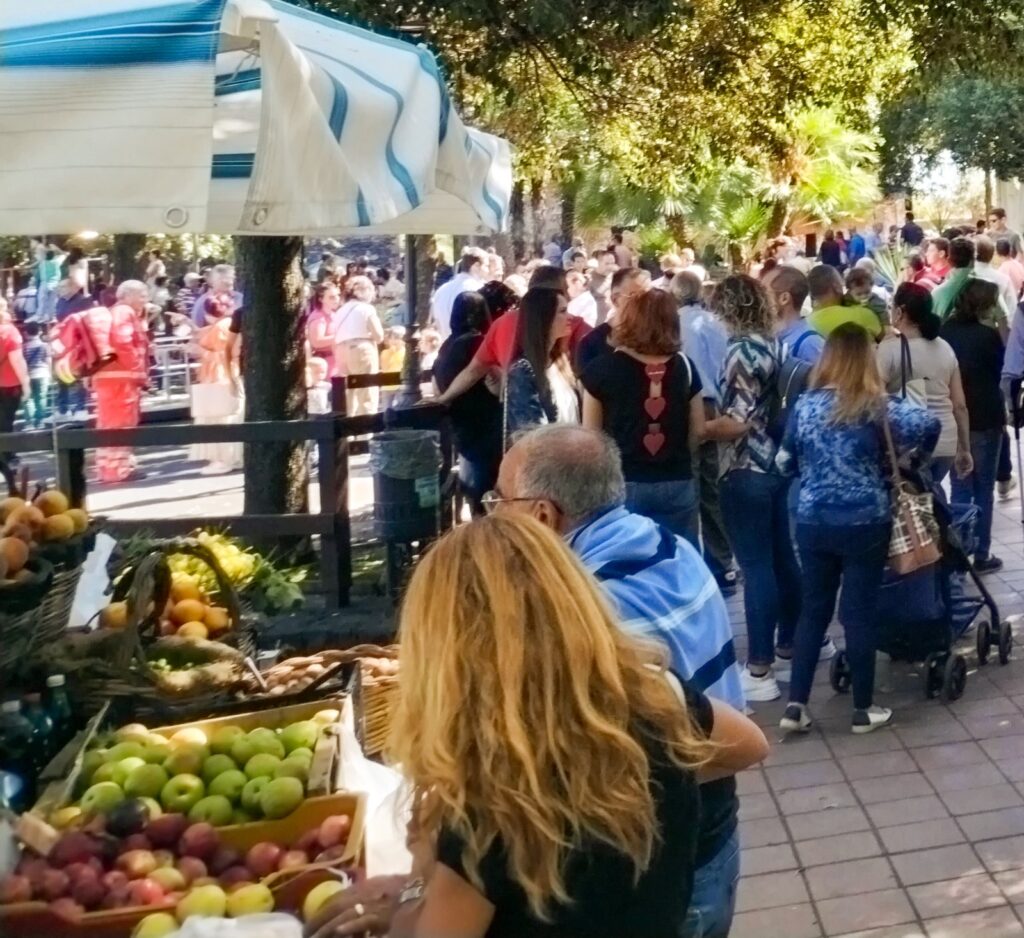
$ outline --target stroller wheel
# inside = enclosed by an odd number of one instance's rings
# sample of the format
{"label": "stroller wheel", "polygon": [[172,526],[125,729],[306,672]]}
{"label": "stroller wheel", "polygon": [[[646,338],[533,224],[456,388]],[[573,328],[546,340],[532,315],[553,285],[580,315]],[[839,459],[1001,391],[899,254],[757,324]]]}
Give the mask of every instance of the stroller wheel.
{"label": "stroller wheel", "polygon": [[1004,665],[1008,663],[1013,645],[1013,634],[1011,625],[1008,621],[1004,621],[999,625],[998,647],[999,659],[1000,663]]}
{"label": "stroller wheel", "polygon": [[841,694],[849,691],[851,684],[851,675],[845,651],[840,650],[836,653],[831,662],[830,667],[830,682],[834,691]]}
{"label": "stroller wheel", "polygon": [[925,697],[932,700],[937,696],[942,684],[942,668],[947,657],[947,653],[934,652],[927,655],[923,663],[923,680]]}
{"label": "stroller wheel", "polygon": [[978,622],[976,629],[976,640],[977,656],[979,665],[985,665],[988,659],[992,642],[992,629],[990,623],[986,620],[982,620]]}
{"label": "stroller wheel", "polygon": [[964,691],[967,678],[967,664],[963,656],[959,654],[950,654],[945,663],[942,682],[941,696],[944,701],[951,702],[960,698]]}

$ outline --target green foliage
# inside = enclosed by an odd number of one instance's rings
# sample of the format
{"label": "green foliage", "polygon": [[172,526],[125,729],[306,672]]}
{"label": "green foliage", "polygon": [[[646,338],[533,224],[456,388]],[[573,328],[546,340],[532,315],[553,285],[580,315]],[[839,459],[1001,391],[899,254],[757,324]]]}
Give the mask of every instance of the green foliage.
{"label": "green foliage", "polygon": [[932,115],[934,135],[933,146],[950,152],[956,162],[963,168],[979,168],[995,172],[1001,179],[1024,175],[1024,82],[994,80],[984,77],[965,77],[943,84],[935,97]]}

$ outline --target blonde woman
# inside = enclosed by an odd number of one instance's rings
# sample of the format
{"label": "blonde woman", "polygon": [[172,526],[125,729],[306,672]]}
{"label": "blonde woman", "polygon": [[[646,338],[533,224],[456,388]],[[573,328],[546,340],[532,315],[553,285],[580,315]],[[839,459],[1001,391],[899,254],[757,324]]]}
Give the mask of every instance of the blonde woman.
{"label": "blonde woman", "polygon": [[631,637],[618,627],[596,584],[558,535],[526,513],[501,512],[452,531],[429,552],[411,579],[401,617],[401,695],[393,726],[390,752],[413,786],[421,851],[413,877],[401,883],[370,880],[352,895],[343,896],[307,927],[306,935],[324,938],[368,932],[396,936],[556,936],[679,938],[689,902],[700,813],[698,782],[735,772],[763,758],[768,748],[760,729],[734,710],[683,687],[665,671],[666,650]]}
{"label": "blonde woman", "polygon": [[[373,302],[377,293],[371,278],[357,274],[346,281],[345,290],[348,299],[334,315],[334,350],[335,373],[339,375],[375,374],[379,372],[379,345],[383,342],[384,331]],[[378,409],[380,389],[375,387],[346,391],[348,416],[366,413],[376,413]]]}

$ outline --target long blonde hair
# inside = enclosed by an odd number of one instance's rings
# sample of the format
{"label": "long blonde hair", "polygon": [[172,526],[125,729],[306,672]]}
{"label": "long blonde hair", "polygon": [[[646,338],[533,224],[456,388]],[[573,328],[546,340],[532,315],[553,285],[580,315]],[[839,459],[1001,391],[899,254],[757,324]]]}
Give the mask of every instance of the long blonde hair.
{"label": "long blonde hair", "polygon": [[503,512],[458,528],[442,538],[422,561],[411,579],[401,614],[401,688],[389,751],[413,784],[423,829],[435,833],[443,824],[466,842],[462,863],[472,882],[480,889],[479,863],[500,837],[511,877],[523,888],[535,916],[546,917],[552,903],[568,902],[563,866],[570,850],[589,841],[606,843],[632,860],[638,877],[648,867],[659,836],[646,743],[653,740],[682,769],[706,763],[714,747],[697,730],[661,671],[668,657],[663,648],[629,637],[618,627],[595,582],[556,533],[524,513]]}
{"label": "long blonde hair", "polygon": [[813,388],[835,388],[836,396],[831,415],[831,423],[855,424],[865,420],[873,419],[881,413],[886,390],[878,368],[875,342],[862,326],[851,323],[844,323],[834,329],[826,341],[822,355],[811,376],[810,383]]}

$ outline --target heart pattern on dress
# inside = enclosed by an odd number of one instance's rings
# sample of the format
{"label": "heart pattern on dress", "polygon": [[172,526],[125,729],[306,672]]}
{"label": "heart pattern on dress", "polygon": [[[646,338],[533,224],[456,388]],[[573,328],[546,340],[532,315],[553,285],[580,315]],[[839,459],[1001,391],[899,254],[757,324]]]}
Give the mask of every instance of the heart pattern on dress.
{"label": "heart pattern on dress", "polygon": [[666,407],[666,402],[663,397],[647,398],[644,402],[644,407],[647,414],[652,421],[658,421],[661,415],[664,411]]}
{"label": "heart pattern on dress", "polygon": [[652,423],[648,431],[643,438],[643,445],[652,457],[658,453],[665,443],[665,435],[661,432],[659,424]]}

